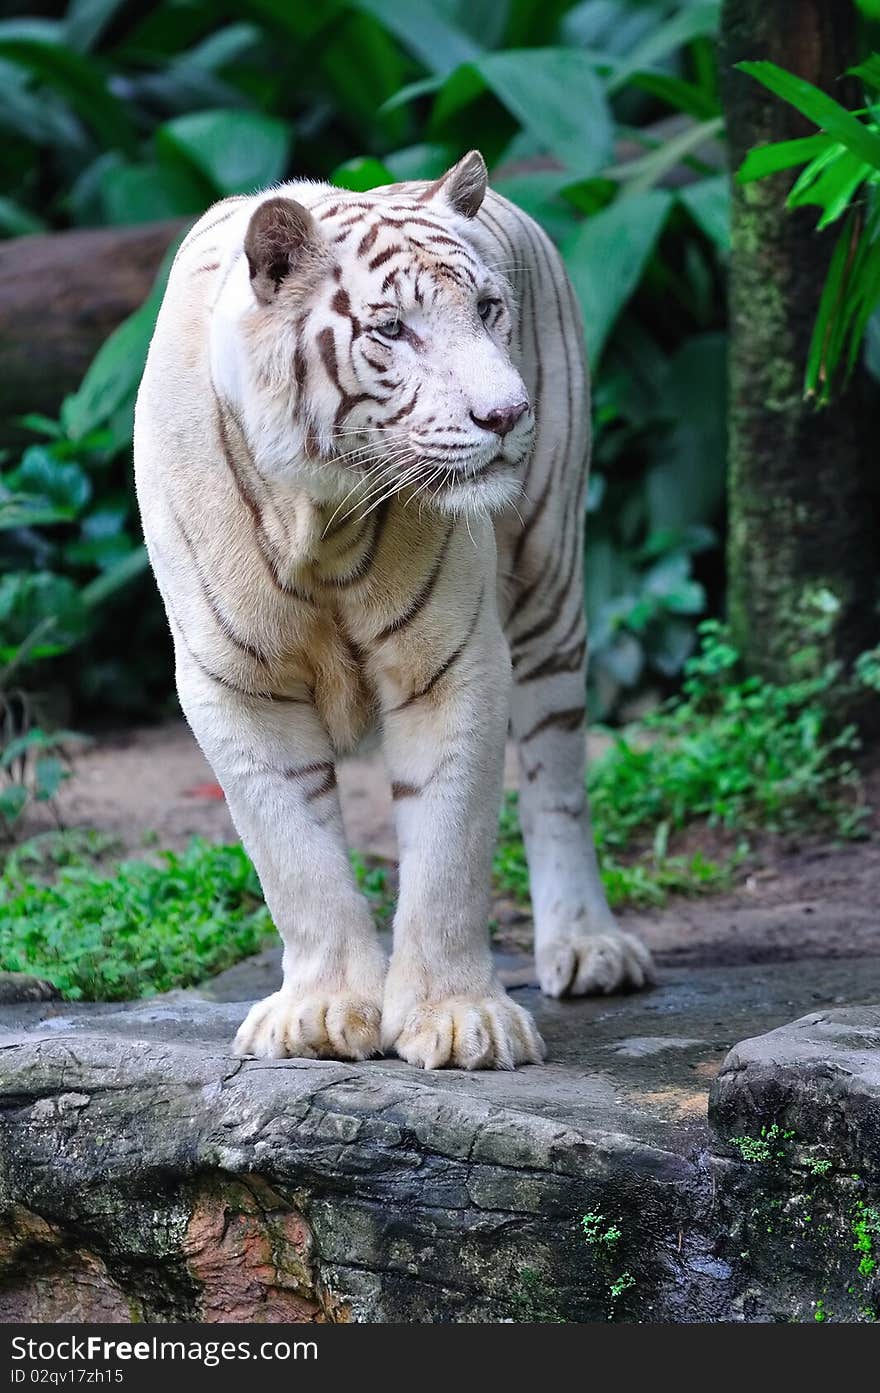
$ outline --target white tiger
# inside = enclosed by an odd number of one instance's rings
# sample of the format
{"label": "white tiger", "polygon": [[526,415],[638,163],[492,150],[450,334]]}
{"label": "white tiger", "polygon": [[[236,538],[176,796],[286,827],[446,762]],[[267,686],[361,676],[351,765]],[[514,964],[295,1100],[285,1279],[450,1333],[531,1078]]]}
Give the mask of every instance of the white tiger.
{"label": "white tiger", "polygon": [[[433,184],[406,183],[357,195],[311,181],[215,205],[187,235],[173,266],[138,398],[135,437],[137,490],[150,557],[169,617],[181,705],[220,782],[284,943],[283,988],[252,1008],[235,1038],[239,1054],[363,1059],[385,1048],[423,1067],[508,1068],[544,1057],[531,1014],[508,998],[493,969],[486,925],[508,721],[520,750],[520,811],[530,866],[538,977],[552,997],[643,986],[652,972],[647,949],[616,927],[599,880],[584,788],[585,627],[582,582],[584,496],[588,455],[588,397],[579,314],[561,260],[537,224],[486,188],[486,166],[475,150]],[[378,723],[394,799],[401,884],[388,963],[348,863],[334,760]]]}

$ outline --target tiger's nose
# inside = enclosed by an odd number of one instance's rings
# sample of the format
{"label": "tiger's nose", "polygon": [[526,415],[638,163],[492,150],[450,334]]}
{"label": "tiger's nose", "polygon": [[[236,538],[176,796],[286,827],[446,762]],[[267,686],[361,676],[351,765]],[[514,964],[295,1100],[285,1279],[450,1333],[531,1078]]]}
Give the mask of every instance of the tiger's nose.
{"label": "tiger's nose", "polygon": [[509,433],[530,407],[528,401],[523,400],[513,405],[495,409],[483,417],[477,416],[474,412],[470,412],[472,421],[481,428],[490,431],[502,437]]}

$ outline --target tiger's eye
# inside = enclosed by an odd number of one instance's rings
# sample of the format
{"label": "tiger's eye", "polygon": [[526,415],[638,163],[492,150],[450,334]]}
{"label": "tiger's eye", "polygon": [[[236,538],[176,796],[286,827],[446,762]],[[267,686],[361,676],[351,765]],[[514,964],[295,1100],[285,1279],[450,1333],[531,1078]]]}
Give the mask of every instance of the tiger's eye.
{"label": "tiger's eye", "polygon": [[399,338],[403,330],[403,326],[401,320],[392,320],[376,326],[376,331],[384,337],[391,339],[395,339]]}
{"label": "tiger's eye", "polygon": [[478,301],[477,306],[478,313],[481,319],[485,322],[489,317],[495,302],[492,298],[484,298]]}

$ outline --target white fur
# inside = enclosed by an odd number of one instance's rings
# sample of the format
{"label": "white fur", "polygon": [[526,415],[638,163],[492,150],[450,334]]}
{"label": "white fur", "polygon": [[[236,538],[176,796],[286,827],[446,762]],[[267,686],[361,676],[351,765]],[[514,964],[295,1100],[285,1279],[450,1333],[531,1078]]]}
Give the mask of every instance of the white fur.
{"label": "white fur", "polygon": [[[469,156],[466,177],[452,173],[432,192],[414,184],[362,196],[300,183],[211,209],[184,244],[171,274],[138,401],[135,445],[138,494],[152,563],[170,616],[181,704],[221,783],[285,944],[283,988],[251,1011],[236,1038],[240,1053],[364,1058],[383,1046],[424,1067],[508,1067],[542,1058],[543,1047],[528,1013],[507,998],[493,970],[486,933],[504,743],[510,718],[521,751],[521,810],[532,876],[538,969],[543,989],[555,995],[642,985],[651,970],[646,950],[616,929],[599,881],[583,790],[584,661],[581,560],[588,406],[580,324],[561,262],[535,225],[494,194],[473,221],[456,209],[473,206],[480,167]],[[335,757],[378,719],[394,794],[402,877],[388,967],[348,863],[333,767]],[[281,195],[312,209],[317,236],[269,302],[256,299],[244,245],[256,208]],[[393,295],[407,335],[385,343],[372,310]],[[504,437],[478,422],[529,398],[532,406]],[[395,265],[401,269],[389,292],[381,286]]]}

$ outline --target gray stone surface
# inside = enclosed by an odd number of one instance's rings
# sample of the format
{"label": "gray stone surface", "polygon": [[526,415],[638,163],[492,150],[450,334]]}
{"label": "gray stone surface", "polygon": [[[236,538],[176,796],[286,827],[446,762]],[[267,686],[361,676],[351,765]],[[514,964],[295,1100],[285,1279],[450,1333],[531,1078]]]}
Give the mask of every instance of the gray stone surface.
{"label": "gray stone surface", "polygon": [[[271,987],[278,963],[271,953],[216,978],[209,992],[183,992],[122,1008],[34,1002],[0,1010],[0,1280],[0,1318],[72,1319],[665,1320],[813,1319],[819,1301],[833,1318],[865,1319],[878,1300],[874,1274],[859,1274],[854,1227],[878,1202],[877,1072],[880,958],[670,971],[650,994],[570,1003],[550,1002],[523,985],[516,997],[535,1011],[549,1047],[549,1064],[508,1074],[421,1073],[391,1058],[364,1063],[236,1061],[227,1050],[246,998]],[[528,963],[505,960],[510,981],[530,978]],[[721,1067],[712,1102],[713,1135],[706,1113],[708,1089]],[[832,1093],[840,1124],[824,1124]],[[839,999],[867,1005],[837,1009]]]}

